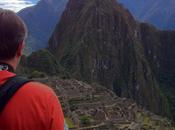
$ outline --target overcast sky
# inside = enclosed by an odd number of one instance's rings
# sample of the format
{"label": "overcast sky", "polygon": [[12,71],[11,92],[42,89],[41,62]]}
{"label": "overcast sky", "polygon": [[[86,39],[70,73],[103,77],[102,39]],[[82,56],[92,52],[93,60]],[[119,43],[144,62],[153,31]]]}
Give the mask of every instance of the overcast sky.
{"label": "overcast sky", "polygon": [[35,5],[38,0],[0,0],[0,8],[9,9],[14,11],[17,12],[23,8],[30,6]]}

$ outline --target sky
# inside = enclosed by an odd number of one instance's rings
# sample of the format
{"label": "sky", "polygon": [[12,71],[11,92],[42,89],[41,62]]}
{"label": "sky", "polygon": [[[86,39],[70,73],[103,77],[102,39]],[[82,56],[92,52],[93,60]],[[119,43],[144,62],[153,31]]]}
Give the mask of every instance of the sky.
{"label": "sky", "polygon": [[0,8],[13,10],[13,11],[17,12],[22,9],[26,7],[32,6],[36,4],[38,1],[39,0],[0,0]]}

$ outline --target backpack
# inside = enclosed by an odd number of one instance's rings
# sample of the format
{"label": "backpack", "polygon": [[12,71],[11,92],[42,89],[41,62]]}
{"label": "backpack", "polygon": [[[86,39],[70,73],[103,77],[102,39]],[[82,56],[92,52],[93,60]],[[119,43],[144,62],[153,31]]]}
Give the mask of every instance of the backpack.
{"label": "backpack", "polygon": [[23,84],[25,84],[31,81],[31,80],[28,79],[20,76],[15,76],[11,78],[2,85],[0,87],[0,113],[2,113],[3,109],[4,109],[8,102],[19,89],[25,85]]}

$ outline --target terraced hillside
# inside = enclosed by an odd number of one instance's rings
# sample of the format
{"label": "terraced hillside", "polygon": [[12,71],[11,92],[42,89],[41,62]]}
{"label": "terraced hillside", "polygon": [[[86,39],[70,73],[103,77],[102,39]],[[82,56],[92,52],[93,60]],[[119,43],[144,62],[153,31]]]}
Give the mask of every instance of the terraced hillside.
{"label": "terraced hillside", "polygon": [[169,120],[153,114],[137,106],[135,102],[125,98],[121,98],[117,97],[115,93],[105,87],[101,86],[97,84],[89,85],[83,82],[72,79],[70,80],[63,80],[56,77],[52,78],[41,80],[44,82],[52,86],[55,91],[59,97],[62,104],[67,122],[71,130],[175,130],[170,121]]}

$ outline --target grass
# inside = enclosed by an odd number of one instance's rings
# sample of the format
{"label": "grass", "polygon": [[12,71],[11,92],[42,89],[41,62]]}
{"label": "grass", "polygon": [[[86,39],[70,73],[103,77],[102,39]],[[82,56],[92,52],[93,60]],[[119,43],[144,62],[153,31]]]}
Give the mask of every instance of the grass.
{"label": "grass", "polygon": [[70,118],[66,117],[65,120],[68,126],[68,128],[71,128],[69,129],[74,128],[74,125]]}

